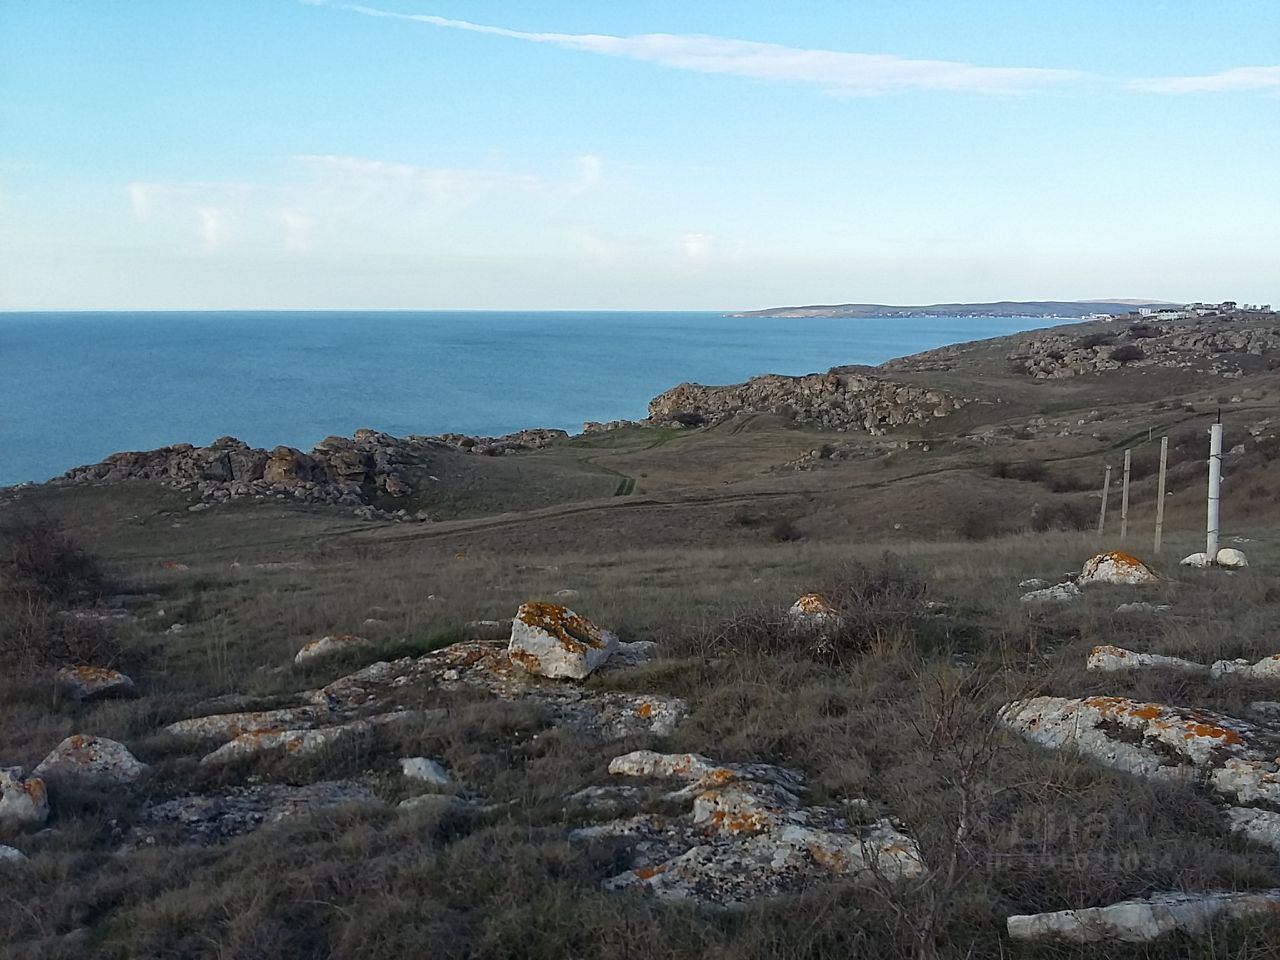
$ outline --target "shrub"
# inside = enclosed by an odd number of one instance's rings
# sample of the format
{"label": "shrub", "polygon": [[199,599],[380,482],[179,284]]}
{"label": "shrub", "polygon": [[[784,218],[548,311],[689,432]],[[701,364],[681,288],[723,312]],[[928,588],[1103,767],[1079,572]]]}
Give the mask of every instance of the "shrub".
{"label": "shrub", "polygon": [[1048,477],[1048,471],[1045,465],[1038,461],[1010,462],[996,459],[991,466],[991,473],[993,477],[1031,482],[1042,482]]}
{"label": "shrub", "polygon": [[117,658],[119,650],[106,625],[99,620],[70,617],[65,609],[68,604],[91,602],[100,598],[108,585],[95,559],[67,536],[57,522],[39,513],[12,518],[0,525],[0,669],[18,673],[49,665],[83,663],[108,665]]}
{"label": "shrub", "polygon": [[1127,329],[1126,334],[1131,339],[1140,339],[1151,338],[1157,336],[1157,331],[1148,324],[1134,324]]}
{"label": "shrub", "polygon": [[1089,528],[1093,522],[1093,511],[1088,505],[1077,501],[1066,500],[1044,504],[1038,503],[1033,506],[1030,519],[1030,527],[1037,532],[1053,530],[1078,531]]}
{"label": "shrub", "polygon": [[1138,361],[1145,359],[1145,353],[1141,348],[1133,344],[1125,344],[1112,350],[1109,355],[1111,359],[1121,363],[1122,365]]}
{"label": "shrub", "polygon": [[790,520],[783,519],[776,522],[771,529],[771,535],[774,540],[778,542],[789,542],[801,540],[804,536],[803,532]]}

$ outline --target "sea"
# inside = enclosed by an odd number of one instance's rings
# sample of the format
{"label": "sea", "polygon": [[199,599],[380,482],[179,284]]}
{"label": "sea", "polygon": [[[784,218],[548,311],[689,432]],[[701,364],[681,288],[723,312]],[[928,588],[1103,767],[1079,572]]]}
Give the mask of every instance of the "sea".
{"label": "sea", "polygon": [[1060,322],[1042,317],[888,318],[744,318],[713,312],[235,312],[0,313],[0,486],[47,479],[116,451],[149,449],[179,442],[202,444],[230,434],[259,447],[285,444],[306,450],[324,437],[369,427],[397,435],[453,433],[494,436],[534,426],[579,432],[585,420],[643,419],[648,399],[679,383],[731,384],[762,373],[803,374],[846,364],[870,364],[952,343],[997,336]]}

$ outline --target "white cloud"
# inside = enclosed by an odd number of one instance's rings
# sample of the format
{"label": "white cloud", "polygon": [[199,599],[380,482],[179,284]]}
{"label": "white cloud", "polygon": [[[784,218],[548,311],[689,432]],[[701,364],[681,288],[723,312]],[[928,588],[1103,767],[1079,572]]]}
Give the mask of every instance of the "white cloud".
{"label": "white cloud", "polygon": [[709,259],[714,241],[714,237],[710,234],[701,232],[688,232],[681,237],[681,246],[687,261],[696,266],[701,266]]}
{"label": "white cloud", "polygon": [[1262,66],[1233,68],[1215,74],[1139,79],[1130,84],[1136,89],[1157,93],[1176,94],[1202,92],[1260,92],[1280,95],[1280,66]]}
{"label": "white cloud", "polygon": [[523,31],[431,15],[398,13],[358,4],[334,5],[368,16],[417,22],[439,27],[557,46],[561,48],[651,62],[675,69],[742,76],[756,79],[814,84],[841,95],[864,95],[913,90],[940,90],[1004,94],[1080,80],[1089,75],[1078,71],[1024,67],[985,67],[957,61],[908,58],[894,55],[859,53],[792,47],[778,44],[704,36],[655,33],[630,36]]}

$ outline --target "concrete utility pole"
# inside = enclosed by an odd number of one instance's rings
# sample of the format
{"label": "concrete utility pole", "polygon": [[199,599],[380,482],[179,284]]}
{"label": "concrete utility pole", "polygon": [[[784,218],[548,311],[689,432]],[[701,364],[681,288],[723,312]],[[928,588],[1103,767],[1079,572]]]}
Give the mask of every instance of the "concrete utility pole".
{"label": "concrete utility pole", "polygon": [[1155,536],[1154,545],[1154,553],[1158,554],[1161,550],[1166,490],[1166,481],[1168,446],[1168,436],[1163,436],[1161,442],[1161,447],[1157,498]]}
{"label": "concrete utility pole", "polygon": [[1219,547],[1219,515],[1223,427],[1220,421],[1211,426],[1208,486],[1207,532],[1206,552],[1210,563],[1215,562]]}
{"label": "concrete utility pole", "polygon": [[1100,516],[1098,526],[1098,532],[1100,536],[1104,532],[1106,519],[1111,473],[1112,469],[1110,465],[1105,466],[1104,483],[1102,492]]}
{"label": "concrete utility pole", "polygon": [[1131,450],[1126,448],[1124,457],[1121,516],[1121,537],[1122,543],[1127,537],[1130,475],[1131,471]]}

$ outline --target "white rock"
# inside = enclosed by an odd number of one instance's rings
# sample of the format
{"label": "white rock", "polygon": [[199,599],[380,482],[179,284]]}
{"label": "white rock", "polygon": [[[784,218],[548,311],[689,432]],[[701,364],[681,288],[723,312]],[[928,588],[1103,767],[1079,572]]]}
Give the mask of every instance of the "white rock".
{"label": "white rock", "polygon": [[1118,615],[1133,615],[1159,613],[1166,612],[1172,609],[1171,604],[1155,604],[1145,601],[1139,601],[1119,604],[1114,612]]}
{"label": "white rock", "polygon": [[1180,565],[1196,568],[1207,568],[1210,564],[1210,559],[1207,553],[1203,552],[1198,552],[1187,556],[1180,561]]}
{"label": "white rock", "polygon": [[1136,652],[1111,645],[1101,645],[1093,648],[1087,659],[1086,668],[1093,671],[1114,672],[1150,667],[1195,672],[1206,672],[1209,668],[1202,664],[1175,657]]}
{"label": "white rock", "polygon": [[294,659],[295,664],[300,664],[312,659],[366,646],[371,642],[365,638],[349,634],[340,634],[327,636],[309,642],[298,651]]}
{"label": "white rock", "polygon": [[429,784],[442,787],[452,785],[453,781],[449,774],[441,764],[429,758],[419,756],[400,758],[401,771],[403,776]]}
{"label": "white rock", "polygon": [[1018,585],[1019,589],[1027,591],[1041,589],[1050,586],[1050,582],[1041,578],[1032,578],[1021,581]]}
{"label": "white rock", "polygon": [[28,858],[20,851],[10,846],[0,844],[0,864],[6,863],[15,864],[27,862]]}
{"label": "white rock", "polygon": [[325,711],[318,705],[265,711],[219,714],[178,721],[164,728],[166,733],[189,742],[212,741],[225,742],[246,733],[301,727],[325,715]]}
{"label": "white rock", "polygon": [[1234,548],[1223,548],[1218,551],[1215,562],[1219,566],[1230,569],[1238,569],[1248,567],[1248,562],[1246,556],[1242,551]]}
{"label": "white rock", "polygon": [[58,685],[64,696],[74,700],[83,701],[114,697],[125,697],[137,695],[133,680],[126,675],[113,669],[88,666],[77,666],[60,669],[56,675]]}
{"label": "white rock", "polygon": [[1119,551],[1107,551],[1089,559],[1082,568],[1078,583],[1081,586],[1096,584],[1139,585],[1158,582],[1159,578],[1149,567],[1137,558]]}
{"label": "white rock", "polygon": [[1239,918],[1280,913],[1280,890],[1263,890],[1254,892],[1190,894],[1180,893],[1158,894],[1144,900],[1130,900],[1108,906],[1008,917],[1007,926],[1010,937],[1021,940],[1056,939],[1079,943],[1096,942],[1111,939],[1135,943],[1148,942],[1171,932],[1200,933],[1220,917]]}
{"label": "white rock", "polygon": [[1273,680],[1280,679],[1280,653],[1262,659],[1253,663],[1243,660],[1225,660],[1217,661],[1210,667],[1211,677],[1218,678],[1228,675],[1233,675],[1253,679]]}
{"label": "white rock", "polygon": [[1229,807],[1226,813],[1231,830],[1241,834],[1253,841],[1280,851],[1280,813],[1254,808]]}
{"label": "white rock", "polygon": [[1080,596],[1081,590],[1075,583],[1068,581],[1050,587],[1031,591],[1022,595],[1020,599],[1023,604],[1065,603],[1073,601]]}
{"label": "white rock", "polygon": [[555,591],[554,595],[557,599],[566,600],[573,600],[577,599],[581,596],[579,591],[567,588]]}
{"label": "white rock", "polygon": [[123,744],[107,738],[82,735],[74,735],[62,741],[35,769],[34,774],[50,780],[73,781],[88,783],[124,785],[136,781],[147,770],[147,765],[137,760]]}
{"label": "white rock", "polygon": [[10,828],[43,823],[47,819],[49,812],[47,794],[43,780],[37,777],[24,778],[22,767],[0,768],[0,827]]}
{"label": "white rock", "polygon": [[603,629],[565,607],[555,604],[533,602],[522,604],[513,621],[508,651],[511,662],[531,674],[555,678],[583,679],[608,660],[617,647],[618,639],[612,632]]}

